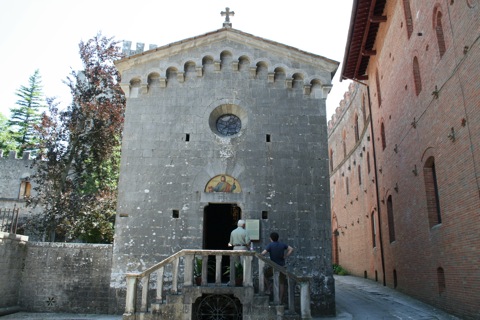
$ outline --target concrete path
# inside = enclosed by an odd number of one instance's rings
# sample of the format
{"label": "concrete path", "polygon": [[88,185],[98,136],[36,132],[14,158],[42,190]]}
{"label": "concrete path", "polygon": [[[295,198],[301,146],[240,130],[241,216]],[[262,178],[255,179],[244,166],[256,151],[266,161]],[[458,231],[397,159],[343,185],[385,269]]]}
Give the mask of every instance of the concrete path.
{"label": "concrete path", "polygon": [[350,276],[335,276],[336,302],[337,316],[329,319],[344,319],[373,320],[379,319],[412,320],[457,320],[458,318],[444,312],[410,297],[395,290],[384,286],[372,280]]}
{"label": "concrete path", "polygon": [[[336,290],[336,298],[337,316],[326,318],[313,318],[315,319],[372,320],[458,320],[460,319],[430,306],[371,280],[350,276],[335,276]],[[1,317],[0,320],[20,319],[43,320],[55,319],[60,320],[88,320],[92,319],[101,320],[121,320],[122,316],[105,315],[67,314],[37,313],[30,313],[21,312]]]}

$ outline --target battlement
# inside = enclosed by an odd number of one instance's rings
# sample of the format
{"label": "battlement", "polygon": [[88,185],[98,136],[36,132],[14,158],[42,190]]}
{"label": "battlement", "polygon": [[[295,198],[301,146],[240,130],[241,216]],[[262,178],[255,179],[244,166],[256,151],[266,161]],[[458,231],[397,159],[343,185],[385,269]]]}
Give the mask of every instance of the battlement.
{"label": "battlement", "polygon": [[351,100],[355,98],[355,94],[358,89],[359,85],[358,83],[352,82],[349,86],[349,90],[344,93],[344,98],[339,102],[339,106],[335,109],[335,113],[332,115],[331,120],[328,121],[328,131],[330,132],[337,124],[342,118],[344,114],[350,105],[352,101]]}
{"label": "battlement", "polygon": [[[142,53],[144,52],[145,44],[146,43],[143,43],[137,42],[135,48],[136,49],[132,49],[132,41],[125,41],[125,39],[122,43],[122,52],[126,57]],[[157,48],[157,44],[149,44],[148,50],[151,50]]]}
{"label": "battlement", "polygon": [[8,159],[27,160],[31,160],[30,157],[30,152],[28,151],[24,151],[23,154],[22,158],[17,158],[17,152],[15,151],[10,151],[8,155],[4,157],[4,152],[1,148],[0,151],[0,159]]}

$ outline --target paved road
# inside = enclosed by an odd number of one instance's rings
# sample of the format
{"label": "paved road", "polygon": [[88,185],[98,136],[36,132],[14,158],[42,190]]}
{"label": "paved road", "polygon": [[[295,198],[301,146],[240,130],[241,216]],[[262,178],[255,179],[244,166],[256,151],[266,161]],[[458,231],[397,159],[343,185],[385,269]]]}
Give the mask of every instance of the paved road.
{"label": "paved road", "polygon": [[371,280],[349,276],[335,276],[336,298],[337,317],[332,319],[342,319],[375,320],[379,319],[386,320],[392,319],[399,320],[427,320],[431,319],[440,320],[455,320],[460,319],[405,295]]}
{"label": "paved road", "polygon": [[[459,320],[459,318],[452,316],[421,302],[382,285],[374,281],[350,276],[335,276],[336,284],[336,293],[337,317],[321,318],[314,318],[324,320],[337,319],[348,320],[352,319],[361,320]],[[1,317],[0,320],[22,319],[37,320],[48,320],[52,319],[61,320],[120,320],[122,316],[102,315],[68,314],[56,314],[28,313],[21,312]]]}

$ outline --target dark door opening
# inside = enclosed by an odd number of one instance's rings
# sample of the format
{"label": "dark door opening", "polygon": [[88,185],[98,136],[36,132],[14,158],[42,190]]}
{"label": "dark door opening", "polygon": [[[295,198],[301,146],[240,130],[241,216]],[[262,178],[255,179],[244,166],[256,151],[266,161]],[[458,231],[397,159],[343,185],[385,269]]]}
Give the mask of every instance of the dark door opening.
{"label": "dark door opening", "polygon": [[[203,248],[207,250],[230,250],[233,248],[228,246],[231,232],[237,227],[237,223],[241,216],[241,209],[235,204],[214,204],[210,203],[204,210]],[[214,256],[210,256],[208,261],[209,267],[208,278],[208,282],[214,282],[215,258]],[[222,260],[222,269],[227,270],[226,269],[230,264],[228,257],[224,257]],[[224,274],[224,271],[222,270],[222,281],[228,281],[228,276]]]}
{"label": "dark door opening", "polygon": [[210,203],[204,210],[203,249],[210,250],[228,250],[232,248],[228,246],[231,231],[237,228],[237,222],[241,217],[241,209],[235,204],[214,204]]}

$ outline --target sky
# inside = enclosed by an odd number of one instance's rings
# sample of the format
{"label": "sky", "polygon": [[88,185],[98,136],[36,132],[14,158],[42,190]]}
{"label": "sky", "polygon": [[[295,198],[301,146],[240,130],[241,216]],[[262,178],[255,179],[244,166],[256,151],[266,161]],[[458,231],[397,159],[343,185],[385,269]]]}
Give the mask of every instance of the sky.
{"label": "sky", "polygon": [[297,0],[293,2],[270,0],[139,0],[133,1],[105,0],[0,0],[0,112],[7,116],[17,100],[16,92],[22,85],[28,87],[30,77],[37,68],[41,74],[44,95],[56,98],[65,107],[71,100],[69,89],[63,82],[72,70],[82,70],[78,45],[80,41],[87,41],[99,33],[117,40],[127,40],[145,43],[145,49],[150,43],[160,46],[220,29],[225,19],[219,14],[227,7],[236,14],[229,19],[235,29],[290,46],[337,61],[340,65],[332,81],[333,87],[327,99],[327,121],[331,118],[348,88],[349,81],[339,82],[350,21],[352,0]]}

